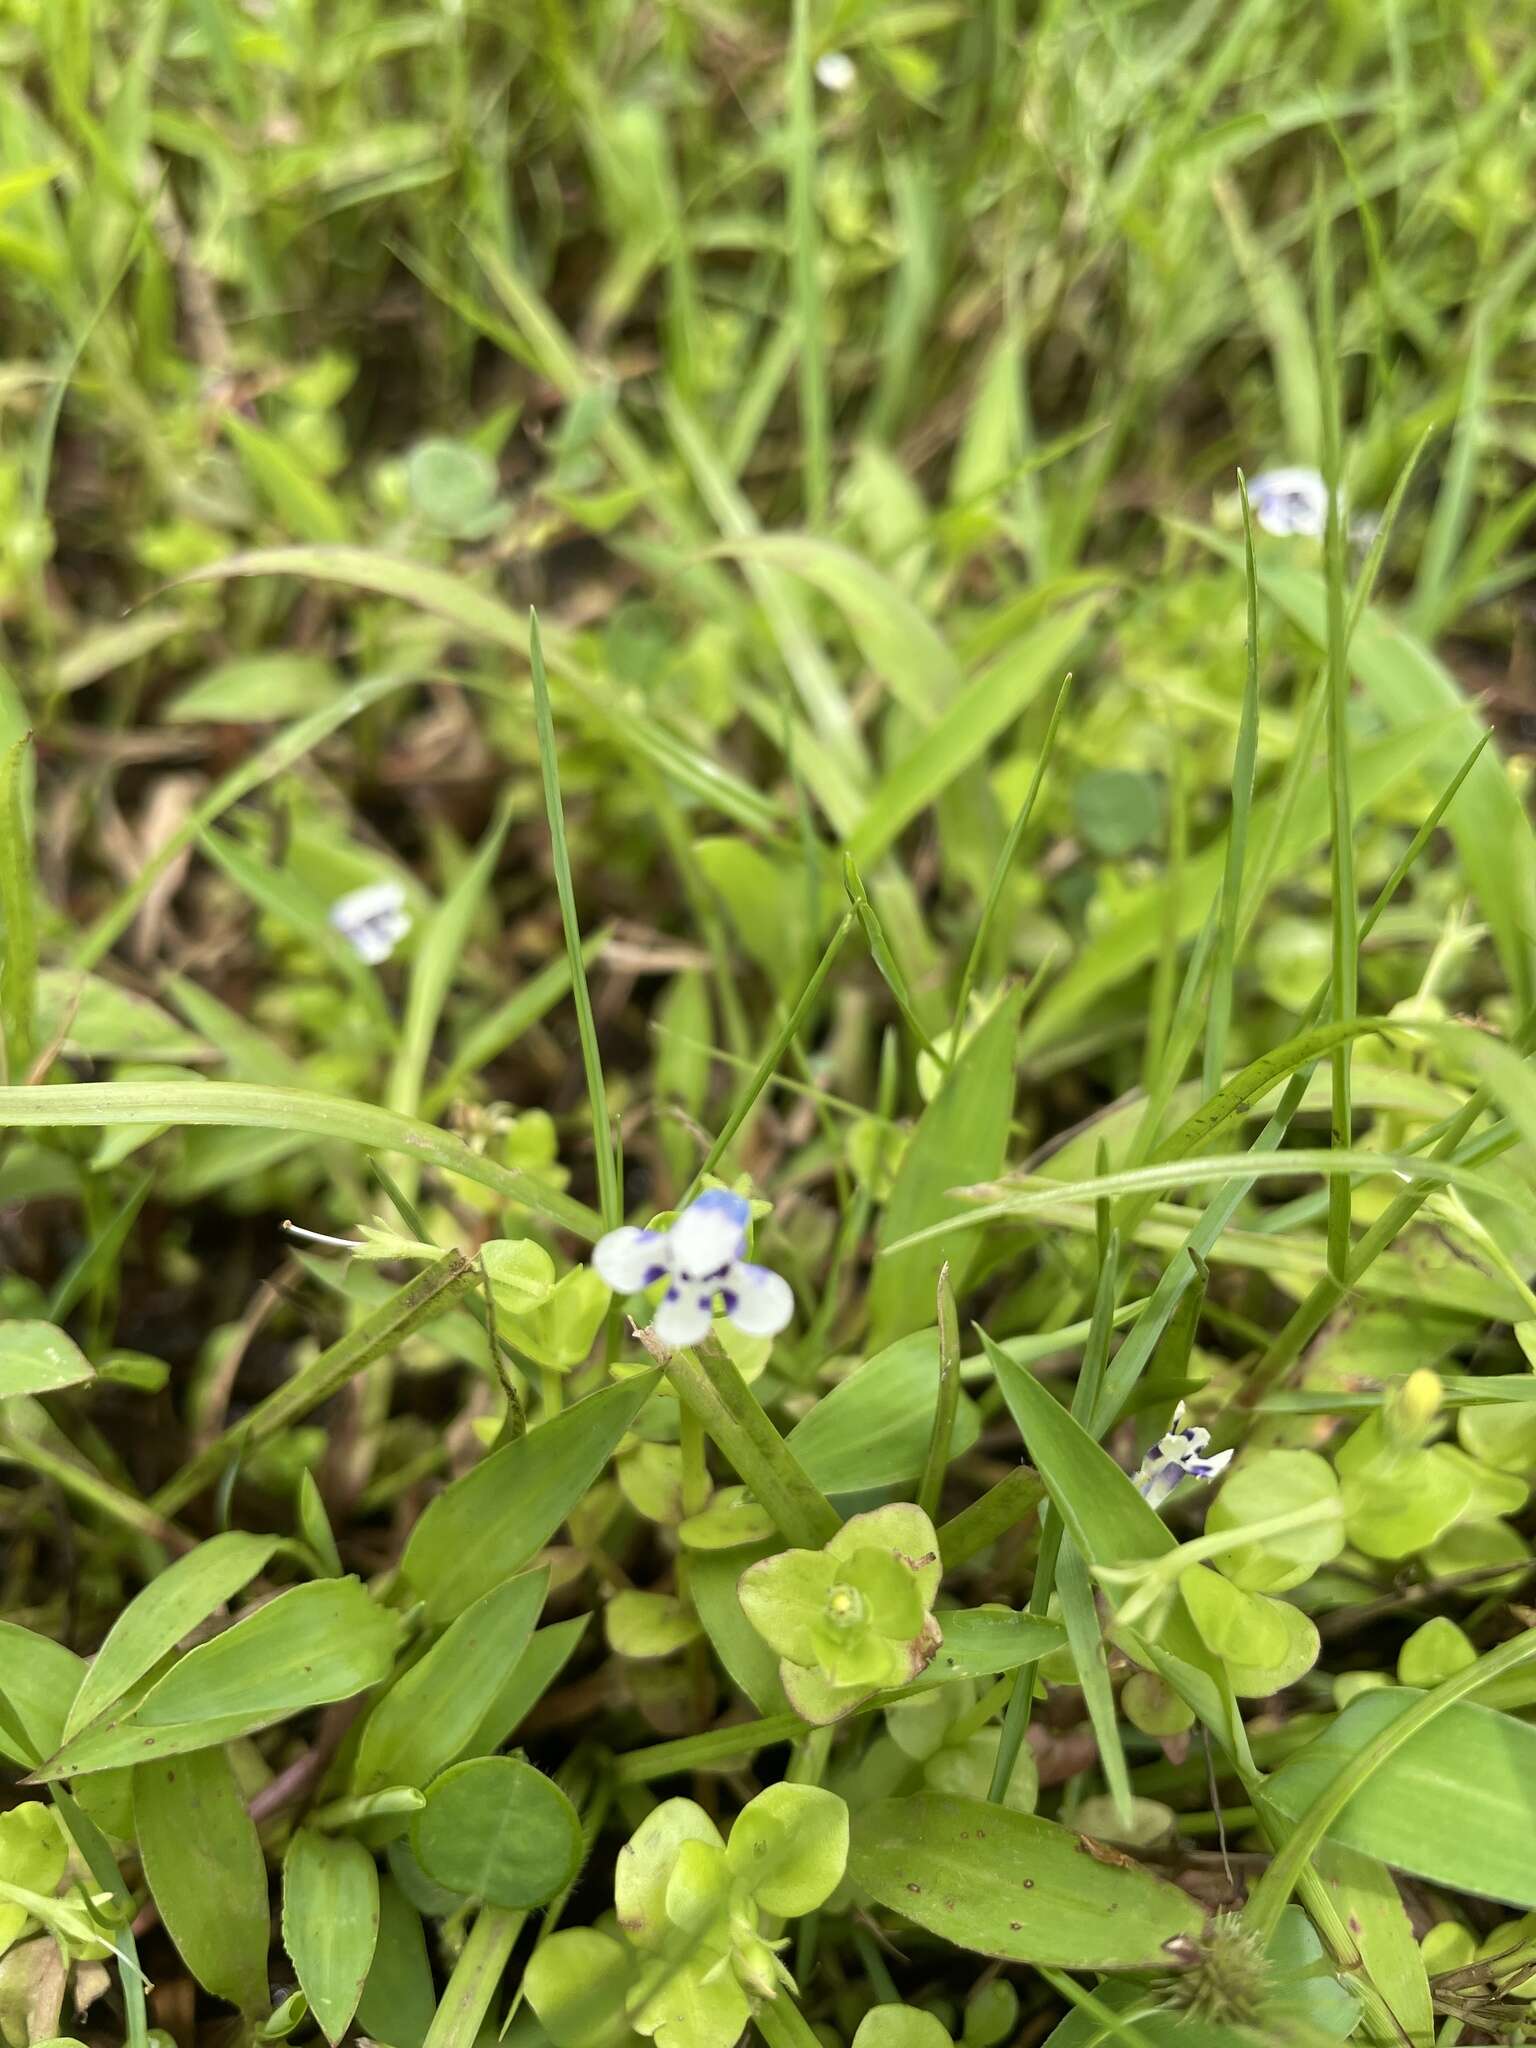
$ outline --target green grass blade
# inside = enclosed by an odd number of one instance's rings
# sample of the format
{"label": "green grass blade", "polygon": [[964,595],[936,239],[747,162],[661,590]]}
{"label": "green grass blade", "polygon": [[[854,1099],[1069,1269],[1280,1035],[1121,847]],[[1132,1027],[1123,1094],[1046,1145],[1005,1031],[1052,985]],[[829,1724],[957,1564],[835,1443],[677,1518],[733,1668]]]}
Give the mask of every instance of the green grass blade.
{"label": "green grass blade", "polygon": [[0,756],[0,913],[4,922],[4,958],[0,984],[7,1076],[15,1081],[25,1081],[32,1059],[38,954],[36,903],[26,785],[31,743],[30,735],[22,736]]}
{"label": "green grass blade", "polygon": [[830,412],[823,321],[823,284],[820,267],[820,233],[817,200],[817,140],[811,38],[811,0],[793,0],[788,89],[789,134],[788,229],[793,275],[793,297],[800,337],[799,382],[807,515],[812,527],[825,525],[830,501]]}
{"label": "green grass blade", "polygon": [[556,1191],[535,1176],[485,1158],[456,1137],[416,1119],[321,1092],[241,1083],[94,1082],[62,1084],[44,1089],[0,1088],[0,1127],[44,1128],[99,1127],[122,1124],[253,1128],[295,1132],[403,1155],[479,1183],[589,1242],[603,1230],[602,1219],[584,1205]]}
{"label": "green grass blade", "polygon": [[937,1311],[939,1386],[928,1450],[916,1495],[916,1503],[933,1521],[937,1521],[944,1481],[950,1460],[952,1439],[960,1392],[960,1340],[954,1296],[947,1263],[940,1270],[937,1291]]}
{"label": "green grass blade", "polygon": [[357,1323],[346,1335],[319,1355],[194,1457],[155,1495],[151,1505],[162,1514],[173,1514],[209,1485],[236,1457],[262,1444],[335,1395],[349,1381],[457,1301],[476,1284],[477,1267],[461,1253],[453,1250],[415,1277]]}
{"label": "green grass blade", "polygon": [[1232,804],[1204,1041],[1203,1081],[1207,1094],[1216,1093],[1225,1064],[1227,1039],[1233,1007],[1239,917],[1256,770],[1259,723],[1258,595],[1253,553],[1252,518],[1246,479],[1239,471],[1239,487],[1244,527],[1247,593],[1247,670],[1233,764]]}
{"label": "green grass blade", "polygon": [[404,1021],[390,1076],[386,1099],[386,1106],[401,1114],[414,1115],[419,1108],[426,1068],[439,1020],[477,913],[488,889],[511,818],[510,804],[504,800],[475,855],[443,903],[429,916],[423,938],[413,958]]}
{"label": "green grass blade", "polygon": [[1026,795],[1014,819],[993,868],[978,925],[960,978],[953,1019],[953,1042],[957,1044],[967,1013],[970,995],[987,950],[1008,877],[1031,818],[1053,754],[1060,723],[1072,685],[1073,675],[1068,672],[1056,697]]}
{"label": "green grass blade", "polygon": [[541,771],[554,866],[591,1115],[600,1210],[606,1229],[615,1229],[622,1220],[623,1205],[595,1023],[586,977],[560,789],[556,741],[536,614],[529,613],[529,653]]}
{"label": "green grass blade", "polygon": [[774,1035],[743,1088],[725,1122],[697,1170],[685,1201],[696,1193],[707,1176],[714,1171],[764,1091],[815,1004],[855,921],[851,910],[840,920],[799,998]]}

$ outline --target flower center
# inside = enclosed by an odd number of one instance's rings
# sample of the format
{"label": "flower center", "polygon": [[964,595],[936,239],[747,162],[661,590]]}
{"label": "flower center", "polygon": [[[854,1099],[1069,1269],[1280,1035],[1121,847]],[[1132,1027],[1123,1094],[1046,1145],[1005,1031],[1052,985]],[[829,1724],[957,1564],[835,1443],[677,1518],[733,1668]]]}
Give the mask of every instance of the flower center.
{"label": "flower center", "polygon": [[826,1617],[831,1626],[841,1632],[855,1629],[864,1622],[866,1615],[865,1601],[856,1587],[839,1583],[831,1589],[826,1602]]}

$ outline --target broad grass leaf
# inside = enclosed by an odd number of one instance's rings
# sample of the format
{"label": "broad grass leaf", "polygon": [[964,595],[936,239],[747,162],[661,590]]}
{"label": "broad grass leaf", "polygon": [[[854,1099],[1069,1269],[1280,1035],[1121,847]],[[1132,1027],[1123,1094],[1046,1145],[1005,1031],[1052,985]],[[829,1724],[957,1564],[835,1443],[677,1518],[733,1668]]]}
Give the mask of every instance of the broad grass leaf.
{"label": "broad grass leaf", "polygon": [[959,1185],[997,1175],[1004,1163],[1015,1090],[1015,1055],[1022,991],[1011,992],[960,1052],[919,1121],[899,1167],[878,1231],[878,1256],[869,1295],[871,1329],[883,1345],[931,1323],[939,1269],[947,1260],[958,1296],[979,1244],[976,1236],[963,1230],[899,1253],[884,1253],[884,1248],[955,1213],[958,1206],[949,1192]]}
{"label": "broad grass leaf", "polygon": [[21,1319],[0,1323],[0,1400],[10,1396],[46,1394],[93,1379],[95,1370],[71,1337],[48,1321]]}
{"label": "broad grass leaf", "polygon": [[289,444],[262,427],[232,411],[224,415],[223,430],[233,447],[252,486],[290,533],[299,540],[325,544],[346,542],[350,525],[343,505]]}
{"label": "broad grass leaf", "polygon": [[187,1635],[217,1611],[262,1569],[282,1541],[278,1538],[226,1530],[171,1563],[123,1609],[86,1672],[65,1723],[62,1739],[68,1740],[108,1710]]}
{"label": "broad grass leaf", "polygon": [[580,1865],[583,1843],[581,1824],[571,1801],[553,1781],[523,1760],[491,1756],[454,1765],[427,1788],[427,1805],[412,1819],[411,1847],[424,1872],[435,1882],[457,1893],[512,1910],[545,1904],[566,1886]]}
{"label": "broad grass leaf", "polygon": [[264,724],[330,707],[340,700],[343,688],[331,663],[316,655],[281,651],[233,657],[214,666],[181,688],[158,715],[167,723],[212,722]]}
{"label": "broad grass leaf", "polygon": [[1122,1469],[1042,1383],[980,1331],[984,1348],[1033,1464],[1074,1542],[1090,1565],[1117,1565],[1161,1557],[1177,1547],[1175,1537]]}
{"label": "broad grass leaf", "polygon": [[[870,1357],[822,1396],[790,1433],[787,1442],[809,1477],[828,1495],[855,1493],[915,1480],[922,1471],[933,1426],[939,1386],[938,1339],[936,1328],[910,1332]],[[951,1437],[952,1458],[971,1448],[980,1433],[980,1417],[974,1402],[962,1392]]]}
{"label": "broad grass leaf", "polygon": [[1004,1960],[1077,1969],[1155,1969],[1166,1964],[1165,1944],[1178,1937],[1198,1937],[1205,1915],[1189,1895],[1112,1851],[1096,1854],[1085,1838],[1053,1822],[978,1800],[926,1793],[878,1803],[853,1816],[849,1875],[881,1904],[954,1945]]}
{"label": "broad grass leaf", "polygon": [[86,1730],[53,1755],[40,1775],[49,1779],[184,1753],[263,1728],[313,1706],[347,1698],[381,1682],[391,1670],[399,1633],[399,1619],[376,1605],[355,1578],[327,1579],[290,1589],[183,1657],[118,1721]]}
{"label": "broad grass leaf", "polygon": [[723,543],[718,551],[779,565],[819,589],[838,607],[872,671],[885,682],[892,696],[924,723],[930,725],[960,693],[964,678],[959,661],[936,627],[898,585],[863,557],[839,544],[803,534],[756,534]]}
{"label": "broad grass leaf", "polygon": [[83,1659],[51,1638],[0,1619],[0,1755],[26,1769],[52,1754],[61,1742],[69,1710],[88,1668]]}
{"label": "broad grass leaf", "polygon": [[250,2014],[264,2014],[269,2002],[266,1964],[269,1929],[266,1871],[260,1842],[229,1761],[222,1748],[207,1748],[187,1755],[140,1764],[134,1771],[134,1822],[140,1858],[157,1910],[189,1971],[205,1989]]}
{"label": "broad grass leaf", "polygon": [[95,975],[59,968],[43,968],[37,976],[35,1030],[38,1043],[46,1045],[61,1036],[63,1050],[95,1059],[149,1062],[174,1062],[203,1057],[208,1049],[204,1041],[178,1023],[158,1004]]}
{"label": "broad grass leaf", "polygon": [[956,1679],[991,1677],[1033,1662],[1062,1647],[1066,1640],[1063,1630],[1053,1622],[1009,1609],[975,1609],[940,1610],[937,1617],[943,1631],[943,1643],[925,1670],[914,1682],[912,1690],[927,1690]]}
{"label": "broad grass leaf", "polygon": [[526,1567],[551,1538],[600,1473],[656,1384],[657,1374],[647,1372],[594,1393],[495,1452],[437,1496],[419,1519],[403,1552],[402,1571],[436,1623],[451,1620],[487,1591]]}
{"label": "broad grass leaf", "polygon": [[291,1839],[283,1864],[282,1940],[313,2014],[330,2042],[338,2042],[354,2017],[372,1964],[381,1924],[379,1875],[373,1857],[356,1839],[300,1826]]}
{"label": "broad grass leaf", "polygon": [[[1326,1831],[1328,1838],[1437,1885],[1536,1910],[1536,1860],[1530,1849],[1536,1833],[1536,1727],[1488,1707],[1461,1702],[1453,1704],[1384,1760]],[[1263,1803],[1286,1821],[1297,1822],[1336,1774],[1389,1725],[1424,1696],[1413,1689],[1391,1688],[1369,1692],[1351,1702],[1331,1727],[1283,1762],[1265,1784]]]}
{"label": "broad grass leaf", "polygon": [[590,1623],[590,1615],[580,1614],[536,1630],[511,1669],[504,1674],[500,1687],[459,1755],[465,1757],[493,1753],[515,1733],[565,1667]]}
{"label": "broad grass leaf", "polygon": [[1358,1945],[1368,1976],[1411,2043],[1430,2042],[1435,2032],[1432,1996],[1424,1953],[1417,1940],[1398,1884],[1384,1864],[1338,1842],[1325,1839],[1313,1857],[1314,1866],[1327,1887],[1334,1906]]}
{"label": "broad grass leaf", "polygon": [[422,2048],[436,2009],[436,1993],[421,1915],[388,1873],[378,1879],[378,1934],[371,1965],[356,2011],[357,2029],[371,2039],[390,2042],[392,2048]]}
{"label": "broad grass leaf", "polygon": [[548,1589],[548,1569],[515,1576],[481,1597],[455,1619],[425,1653],[393,1682],[370,1709],[353,1766],[351,1790],[358,1795],[396,1784],[422,1788],[465,1749],[504,1682],[509,1667],[515,1667],[527,1647]]}
{"label": "broad grass leaf", "polygon": [[596,1213],[529,1173],[498,1164],[459,1139],[420,1120],[321,1091],[234,1082],[179,1083],[93,1082],[34,1088],[0,1088],[0,1125],[38,1128],[127,1125],[244,1127],[346,1141],[369,1149],[403,1154],[486,1186],[589,1242],[602,1232]]}

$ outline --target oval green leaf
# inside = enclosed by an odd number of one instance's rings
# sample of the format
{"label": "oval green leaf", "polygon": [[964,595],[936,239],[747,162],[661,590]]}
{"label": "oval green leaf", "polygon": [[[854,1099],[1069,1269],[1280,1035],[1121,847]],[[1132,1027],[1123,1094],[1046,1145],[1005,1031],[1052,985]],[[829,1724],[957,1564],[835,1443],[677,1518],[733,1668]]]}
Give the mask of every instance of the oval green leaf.
{"label": "oval green leaf", "polygon": [[282,1940],[313,2014],[329,2041],[336,2043],[346,2031],[356,2011],[369,1973],[380,1929],[380,1887],[374,1859],[356,1839],[301,1827],[294,1833],[283,1863]]}
{"label": "oval green leaf", "polygon": [[190,1972],[205,1989],[251,2014],[265,2013],[269,2002],[266,1964],[269,1928],[266,1871],[259,1839],[224,1750],[212,1747],[186,1756],[140,1764],[133,1773],[134,1822],[143,1869],[160,1916]]}
{"label": "oval green leaf", "polygon": [[74,1341],[63,1331],[43,1320],[22,1319],[0,1323],[0,1397],[45,1394],[93,1379],[94,1369]]}
{"label": "oval green leaf", "polygon": [[657,1382],[649,1372],[599,1391],[495,1452],[433,1499],[413,1530],[402,1559],[403,1574],[437,1623],[451,1620],[496,1585],[527,1566],[596,1479]]}
{"label": "oval green leaf", "polygon": [[412,1822],[411,1843],[416,1859],[430,1879],[452,1891],[512,1910],[546,1904],[572,1879],[584,1852],[581,1825],[572,1802],[558,1786],[531,1765],[511,1757],[474,1758],[445,1772],[428,1788],[427,1804]]}
{"label": "oval green leaf", "polygon": [[854,1817],[849,1874],[881,1904],[959,1947],[1005,1960],[1074,1969],[1149,1970],[1167,1966],[1166,1943],[1200,1934],[1203,1914],[1191,1897],[1125,1857],[1049,1821],[978,1800],[926,1793],[877,1803]]}

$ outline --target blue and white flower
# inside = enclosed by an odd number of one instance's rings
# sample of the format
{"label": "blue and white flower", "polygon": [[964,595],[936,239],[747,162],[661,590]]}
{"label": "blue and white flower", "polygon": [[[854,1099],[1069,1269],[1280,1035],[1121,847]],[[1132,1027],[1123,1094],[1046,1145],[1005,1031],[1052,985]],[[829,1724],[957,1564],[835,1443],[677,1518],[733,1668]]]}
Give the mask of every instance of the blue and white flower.
{"label": "blue and white flower", "polygon": [[696,1345],[708,1334],[717,1304],[723,1312],[745,1335],[773,1336],[786,1326],[794,1310],[793,1294],[781,1275],[743,1260],[750,1214],[747,1200],[729,1191],[714,1188],[698,1196],[665,1232],[626,1226],[607,1234],[595,1246],[591,1260],[600,1277],[618,1294],[631,1295],[666,1278],[669,1284],[655,1311],[652,1326],[660,1340],[673,1349]]}
{"label": "blue and white flower", "polygon": [[1167,1432],[1146,1454],[1134,1478],[1137,1489],[1152,1506],[1159,1507],[1185,1478],[1211,1480],[1223,1473],[1234,1455],[1232,1448],[1210,1456],[1206,1455],[1211,1433],[1199,1425],[1183,1425],[1184,1407],[1182,1400],[1176,1407]]}
{"label": "blue and white flower", "polygon": [[[1255,475],[1249,486],[1249,500],[1255,520],[1264,531],[1282,537],[1301,536],[1322,540],[1326,531],[1328,495],[1325,479],[1317,470],[1293,465]],[[1357,544],[1368,544],[1378,529],[1379,521],[1371,515],[1360,515],[1349,521],[1349,538]]]}
{"label": "blue and white flower", "polygon": [[329,923],[368,965],[379,965],[388,959],[411,928],[412,918],[405,906],[405,892],[398,882],[385,880],[363,886],[336,900],[329,909]]}

